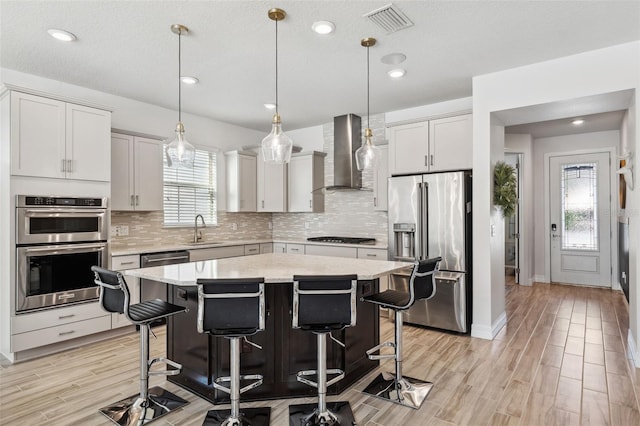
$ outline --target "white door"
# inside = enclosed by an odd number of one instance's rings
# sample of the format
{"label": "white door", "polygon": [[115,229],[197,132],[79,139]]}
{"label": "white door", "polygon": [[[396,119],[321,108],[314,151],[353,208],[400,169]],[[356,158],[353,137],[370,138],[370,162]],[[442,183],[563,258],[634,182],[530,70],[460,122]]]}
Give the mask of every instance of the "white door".
{"label": "white door", "polygon": [[610,167],[610,154],[602,153],[556,156],[550,157],[549,170],[550,193],[551,281],[558,282],[606,287],[611,287],[611,280]]}

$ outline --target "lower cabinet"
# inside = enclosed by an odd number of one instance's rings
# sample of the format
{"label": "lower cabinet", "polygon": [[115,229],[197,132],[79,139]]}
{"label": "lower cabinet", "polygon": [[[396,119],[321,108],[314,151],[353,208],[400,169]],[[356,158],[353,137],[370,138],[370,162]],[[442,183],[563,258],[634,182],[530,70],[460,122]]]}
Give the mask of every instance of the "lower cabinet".
{"label": "lower cabinet", "polygon": [[245,256],[245,248],[244,244],[239,246],[217,247],[197,249],[193,250],[189,250],[189,259],[191,262],[209,260],[241,256]]}
{"label": "lower cabinet", "polygon": [[[316,368],[316,335],[292,328],[292,283],[275,283],[265,285],[266,307],[267,313],[265,329],[249,339],[262,346],[262,351],[243,342],[241,349],[241,374],[263,374],[264,384],[245,393],[241,397],[246,401],[261,399],[285,398],[295,396],[316,396],[316,389],[296,381],[296,373],[301,370]],[[197,333],[195,325],[197,318],[197,289],[193,287],[172,287],[170,302],[187,307],[190,311],[169,318],[167,328],[167,357],[183,365],[181,373],[167,378],[215,404],[229,402],[228,394],[215,390],[212,384],[214,378],[229,375],[229,342],[225,339]],[[378,291],[378,281],[358,281],[357,324],[333,336],[346,344],[344,349],[327,338],[327,368],[339,368],[345,370],[345,378],[329,388],[329,394],[340,393],[376,367],[378,362],[367,359],[365,352],[379,343],[379,322],[378,311],[374,304],[361,302],[360,298]]]}
{"label": "lower cabinet", "polygon": [[328,256],[350,258],[357,258],[357,248],[353,247],[326,246],[323,245],[305,245],[305,255],[313,255]]}
{"label": "lower cabinet", "polygon": [[68,340],[104,331],[111,329],[111,315],[101,309],[97,302],[78,304],[65,307],[17,315],[11,319],[11,352],[18,352]]}

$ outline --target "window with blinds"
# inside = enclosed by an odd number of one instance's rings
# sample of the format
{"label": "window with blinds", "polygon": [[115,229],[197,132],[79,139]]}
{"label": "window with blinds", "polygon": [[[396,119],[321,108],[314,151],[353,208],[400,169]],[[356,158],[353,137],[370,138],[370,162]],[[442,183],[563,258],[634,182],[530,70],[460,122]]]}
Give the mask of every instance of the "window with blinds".
{"label": "window with blinds", "polygon": [[164,226],[193,226],[196,214],[202,214],[207,225],[217,225],[216,151],[196,150],[194,168],[190,169],[184,168],[172,168],[168,167],[166,156],[163,161],[164,166],[163,178],[164,182]]}

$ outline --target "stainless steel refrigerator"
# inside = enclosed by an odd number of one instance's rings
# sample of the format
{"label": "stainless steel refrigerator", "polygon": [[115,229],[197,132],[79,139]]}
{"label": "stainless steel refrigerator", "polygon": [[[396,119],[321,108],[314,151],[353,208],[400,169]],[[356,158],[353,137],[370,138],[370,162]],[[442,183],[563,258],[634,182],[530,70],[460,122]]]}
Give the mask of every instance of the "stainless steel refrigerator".
{"label": "stainless steel refrigerator", "polygon": [[[472,176],[470,171],[460,171],[396,177],[389,178],[388,200],[389,240],[389,260],[412,261],[441,256],[440,271],[436,278],[436,295],[428,301],[419,301],[410,309],[405,312],[404,318],[405,322],[464,333],[470,332],[471,316],[471,286],[472,282],[471,247],[471,186]],[[410,269],[390,276],[390,288],[408,292]]]}

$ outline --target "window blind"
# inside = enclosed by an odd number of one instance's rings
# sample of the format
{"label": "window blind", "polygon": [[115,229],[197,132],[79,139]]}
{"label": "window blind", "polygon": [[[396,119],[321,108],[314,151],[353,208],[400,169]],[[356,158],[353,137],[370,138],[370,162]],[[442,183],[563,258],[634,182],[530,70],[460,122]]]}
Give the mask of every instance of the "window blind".
{"label": "window blind", "polygon": [[172,168],[168,167],[166,156],[163,161],[164,169],[163,177],[164,183],[164,226],[192,226],[196,215],[201,214],[204,218],[207,225],[217,225],[217,214],[216,152],[196,149],[195,161],[193,169],[183,168]]}

